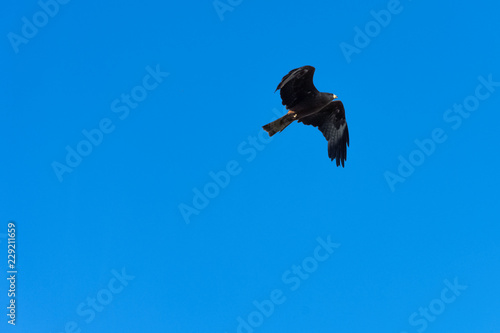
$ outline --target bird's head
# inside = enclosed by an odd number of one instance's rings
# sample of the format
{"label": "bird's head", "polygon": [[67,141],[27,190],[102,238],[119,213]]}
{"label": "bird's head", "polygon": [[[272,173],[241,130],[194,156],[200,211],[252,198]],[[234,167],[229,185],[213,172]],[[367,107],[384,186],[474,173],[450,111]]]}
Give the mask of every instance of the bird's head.
{"label": "bird's head", "polygon": [[330,94],[332,95],[332,99],[337,99],[338,97],[338,96],[334,94]]}

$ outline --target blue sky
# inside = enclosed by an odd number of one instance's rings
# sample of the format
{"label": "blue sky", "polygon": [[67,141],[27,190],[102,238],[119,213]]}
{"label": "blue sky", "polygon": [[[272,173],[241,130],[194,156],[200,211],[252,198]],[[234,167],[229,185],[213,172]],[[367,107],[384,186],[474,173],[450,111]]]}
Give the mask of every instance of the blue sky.
{"label": "blue sky", "polygon": [[[16,221],[16,328],[7,323],[8,281],[0,284],[1,332],[340,332],[500,332],[498,194],[500,78],[499,8],[490,2],[440,1],[315,1],[309,2],[228,0],[196,2],[115,2],[43,0],[10,3],[1,15],[2,44],[1,118],[2,146],[0,244],[4,251],[4,274],[7,278],[7,222]],[[320,91],[335,93],[344,102],[351,141],[345,168],[338,168],[328,159],[326,141],[317,129],[296,123],[269,140],[260,127],[285,112],[278,93],[272,94],[283,75],[302,65],[316,66],[315,83]]]}

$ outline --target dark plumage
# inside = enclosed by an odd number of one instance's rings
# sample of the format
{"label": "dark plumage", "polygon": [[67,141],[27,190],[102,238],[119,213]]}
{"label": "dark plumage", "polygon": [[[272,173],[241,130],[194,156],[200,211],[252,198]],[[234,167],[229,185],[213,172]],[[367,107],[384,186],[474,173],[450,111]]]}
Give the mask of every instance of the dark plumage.
{"label": "dark plumage", "polygon": [[337,98],[335,94],[319,92],[313,84],[313,76],[316,68],[309,66],[304,66],[293,70],[283,77],[276,90],[280,90],[283,105],[289,110],[287,114],[275,121],[274,121],[262,127],[272,136],[283,130],[295,120],[302,123],[316,127],[321,131],[328,142],[328,154],[331,160],[336,160],[336,165],[344,167],[344,163],[347,157],[347,146],[349,146],[349,136],[344,107],[342,102],[338,100],[333,100]]}

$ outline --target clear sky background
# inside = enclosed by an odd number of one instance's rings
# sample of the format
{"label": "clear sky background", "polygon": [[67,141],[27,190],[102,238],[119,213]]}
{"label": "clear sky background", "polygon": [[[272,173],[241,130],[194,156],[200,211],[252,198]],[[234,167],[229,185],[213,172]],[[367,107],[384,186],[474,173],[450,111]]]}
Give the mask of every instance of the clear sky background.
{"label": "clear sky background", "polygon": [[[244,0],[198,1],[123,1],[119,2],[34,0],[8,3],[1,14],[1,146],[0,239],[2,276],[7,277],[7,221],[14,220],[17,226],[16,328],[7,323],[8,281],[0,282],[1,332],[316,332],[457,332],[500,332],[499,156],[500,56],[498,6],[489,1],[311,1],[305,2]],[[287,71],[305,65],[316,66],[315,83],[319,90],[337,94],[345,105],[351,140],[345,169],[328,160],[326,141],[317,129],[296,123],[269,140],[260,127],[285,112],[275,88]]]}

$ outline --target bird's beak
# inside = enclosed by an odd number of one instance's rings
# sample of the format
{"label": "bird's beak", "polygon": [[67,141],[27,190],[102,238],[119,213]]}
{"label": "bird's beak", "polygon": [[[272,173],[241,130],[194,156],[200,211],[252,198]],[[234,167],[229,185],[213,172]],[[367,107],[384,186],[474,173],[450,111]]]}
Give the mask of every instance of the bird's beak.
{"label": "bird's beak", "polygon": [[339,97],[337,95],[333,94],[333,99],[337,99]]}

